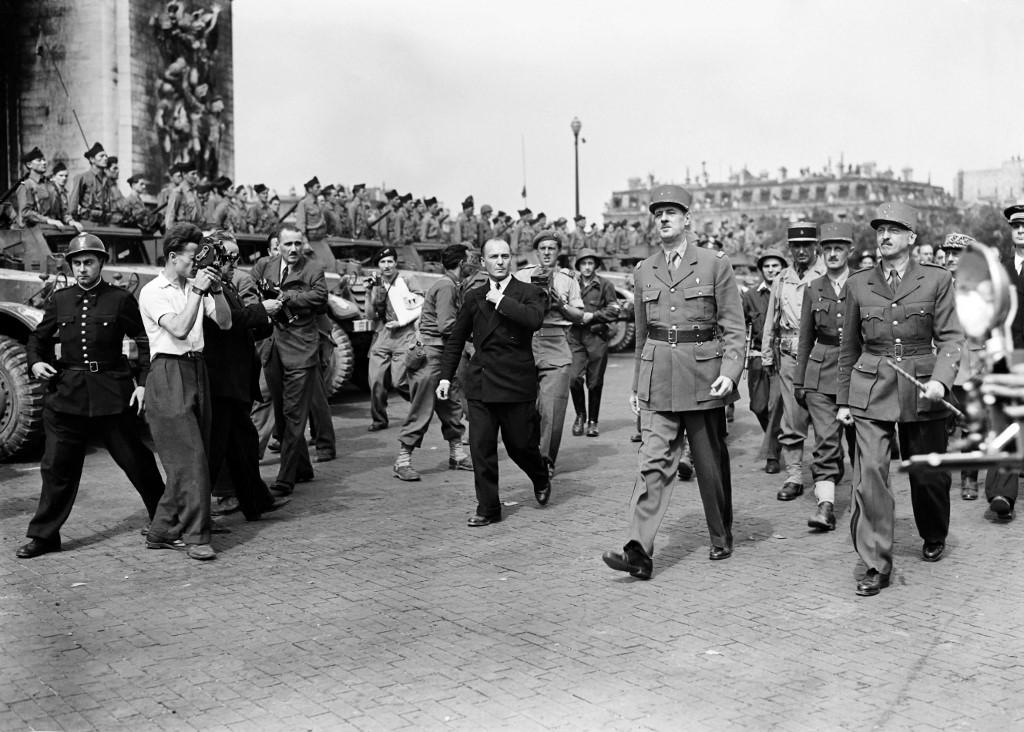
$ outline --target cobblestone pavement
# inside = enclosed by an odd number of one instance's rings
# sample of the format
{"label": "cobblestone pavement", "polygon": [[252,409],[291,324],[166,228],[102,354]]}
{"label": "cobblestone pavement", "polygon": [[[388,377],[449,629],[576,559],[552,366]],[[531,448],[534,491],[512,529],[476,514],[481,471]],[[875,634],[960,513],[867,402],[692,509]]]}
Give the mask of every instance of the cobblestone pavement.
{"label": "cobblestone pavement", "polygon": [[[622,546],[636,457],[626,399],[632,361],[620,355],[611,359],[601,437],[565,437],[550,506],[539,508],[526,478],[504,457],[501,464],[505,522],[479,530],[464,526],[474,507],[471,473],[446,471],[446,453],[436,424],[414,461],[424,480],[405,484],[391,477],[398,429],[369,434],[367,401],[355,392],[334,407],[340,459],[317,467],[318,480],[300,486],[290,506],[255,524],[230,515],[231,534],[214,536],[218,561],[200,564],[177,552],[146,550],[139,532],[145,517],[140,502],[104,451],[92,452],[75,511],[63,532],[65,552],[28,560],[14,559],[39,491],[37,464],[0,465],[0,613],[0,730],[55,729],[289,729],[934,730],[1008,730],[1024,726],[1022,529],[1021,521],[998,525],[980,502],[962,502],[955,489],[950,546],[939,564],[921,562],[905,476],[897,477],[897,561],[893,586],[872,599],[853,592],[860,571],[848,536],[849,487],[840,486],[840,531],[816,535],[806,528],[813,497],[782,504],[773,497],[781,481],[760,471],[757,425],[741,401],[731,438],[737,546],[731,560],[708,562],[706,529],[695,483],[680,485],[658,541],[653,582],[639,582],[603,566],[601,551]],[[396,397],[391,425],[406,409]]]}

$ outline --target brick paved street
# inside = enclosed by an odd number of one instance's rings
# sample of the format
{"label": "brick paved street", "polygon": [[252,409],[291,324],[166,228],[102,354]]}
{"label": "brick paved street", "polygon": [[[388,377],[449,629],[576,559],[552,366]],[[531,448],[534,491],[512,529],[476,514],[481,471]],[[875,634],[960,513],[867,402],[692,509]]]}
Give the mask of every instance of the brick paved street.
{"label": "brick paved street", "polygon": [[32,560],[14,559],[39,492],[37,464],[0,465],[0,730],[383,729],[1004,730],[1024,728],[1024,575],[1020,573],[1024,519],[1001,526],[984,513],[984,501],[964,503],[955,488],[948,555],[936,565],[921,562],[905,476],[897,477],[897,563],[893,586],[872,599],[854,596],[858,567],[848,534],[849,487],[840,487],[840,531],[818,536],[806,528],[814,497],[783,504],[774,499],[780,476],[766,476],[755,458],[759,430],[742,400],[731,432],[737,550],[727,562],[708,562],[706,529],[695,483],[680,486],[658,540],[653,581],[642,583],[604,567],[601,551],[622,546],[636,453],[626,399],[632,361],[620,355],[611,361],[601,437],[573,438],[567,428],[550,506],[538,508],[528,481],[504,458],[501,465],[505,522],[479,530],[464,526],[474,507],[471,473],[447,472],[445,447],[436,424],[414,461],[424,481],[403,484],[390,476],[404,403],[394,398],[391,430],[368,434],[368,403],[354,391],[334,407],[340,459],[317,468],[318,480],[300,486],[290,506],[256,524],[228,516],[233,533],[213,537],[219,560],[202,564],[176,552],[147,550],[139,533],[145,517],[141,502],[103,451],[90,454],[78,504],[63,532],[65,551]]}

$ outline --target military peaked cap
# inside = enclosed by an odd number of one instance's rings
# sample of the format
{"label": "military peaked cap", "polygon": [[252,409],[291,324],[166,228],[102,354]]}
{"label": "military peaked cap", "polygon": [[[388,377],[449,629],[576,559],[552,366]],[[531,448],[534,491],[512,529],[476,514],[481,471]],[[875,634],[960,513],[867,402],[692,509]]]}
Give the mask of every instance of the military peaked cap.
{"label": "military peaked cap", "polygon": [[853,240],[853,228],[852,224],[843,222],[827,223],[821,225],[819,239],[819,243],[824,243],[828,241],[839,241],[852,244]]}
{"label": "military peaked cap", "polygon": [[917,210],[906,204],[898,202],[887,202],[880,205],[877,210],[875,218],[871,222],[872,228],[877,229],[882,223],[893,223],[903,227],[913,232],[917,224],[918,214]]}
{"label": "military peaked cap", "polygon": [[804,242],[814,243],[818,241],[818,228],[816,224],[812,222],[802,221],[790,225],[787,230],[787,241],[791,243]]}
{"label": "military peaked cap", "polygon": [[976,240],[971,236],[964,234],[955,232],[946,236],[940,249],[947,250],[957,251],[964,250],[968,245],[977,244]]}
{"label": "military peaked cap", "polygon": [[664,185],[654,188],[651,192],[651,199],[649,205],[649,212],[654,213],[656,208],[660,206],[673,205],[682,208],[683,212],[688,212],[692,203],[692,195],[681,186],[673,185]]}
{"label": "military peaked cap", "polygon": [[1003,213],[1008,222],[1013,223],[1020,221],[1024,221],[1024,203],[1017,203],[1004,209]]}

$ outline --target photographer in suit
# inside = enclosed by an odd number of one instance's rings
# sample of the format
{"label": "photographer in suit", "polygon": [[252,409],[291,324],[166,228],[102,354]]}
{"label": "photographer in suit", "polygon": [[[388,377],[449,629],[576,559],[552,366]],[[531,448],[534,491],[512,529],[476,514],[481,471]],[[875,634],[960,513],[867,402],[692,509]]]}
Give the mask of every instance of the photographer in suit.
{"label": "photographer in suit", "polygon": [[508,242],[493,238],[483,245],[483,263],[489,279],[486,284],[467,293],[441,357],[441,378],[435,394],[439,400],[446,400],[466,342],[472,336],[475,352],[470,362],[465,386],[470,426],[470,446],[478,504],[475,515],[468,520],[468,527],[481,527],[502,520],[498,488],[497,436],[500,429],[509,456],[531,478],[538,503],[544,506],[550,497],[550,479],[539,450],[539,416],[536,409],[537,381],[532,349],[532,334],[541,327],[547,307],[546,297],[539,288],[510,277],[511,253]]}
{"label": "photographer in suit", "polygon": [[264,365],[273,399],[276,424],[281,433],[281,455],[279,472],[272,490],[276,496],[291,495],[296,482],[312,479],[313,472],[304,435],[315,378],[319,378],[319,352],[320,338],[316,320],[327,304],[327,287],[323,268],[303,255],[304,238],[299,229],[292,224],[282,224],[279,235],[279,254],[259,260],[253,268],[252,276],[255,281],[273,289],[275,298],[281,302],[281,309],[274,317],[270,345],[264,355]]}
{"label": "photographer in suit", "polygon": [[240,250],[232,234],[224,231],[216,231],[209,237],[218,241],[223,250],[220,257],[220,270],[224,296],[231,314],[231,329],[224,331],[210,318],[204,318],[205,355],[208,368],[213,410],[210,461],[211,484],[215,486],[222,464],[227,465],[240,509],[247,520],[258,520],[262,513],[277,510],[290,500],[285,497],[274,499],[259,474],[258,435],[250,416],[252,403],[259,398],[259,381],[260,365],[255,346],[255,338],[269,336],[272,329],[269,319],[282,309],[280,300],[270,299],[246,306],[233,281]]}
{"label": "photographer in suit", "polygon": [[152,520],[146,539],[147,547],[155,549],[187,549],[190,557],[199,560],[215,559],[217,555],[210,544],[211,485],[208,460],[212,417],[207,369],[203,355],[204,345],[203,315],[209,317],[224,331],[231,327],[230,309],[223,295],[219,270],[209,264],[210,247],[204,243],[201,252],[202,233],[194,224],[180,223],[171,226],[163,238],[165,265],[162,272],[140,290],[139,304],[152,355],[147,385],[146,413],[155,445],[166,474],[166,487]]}

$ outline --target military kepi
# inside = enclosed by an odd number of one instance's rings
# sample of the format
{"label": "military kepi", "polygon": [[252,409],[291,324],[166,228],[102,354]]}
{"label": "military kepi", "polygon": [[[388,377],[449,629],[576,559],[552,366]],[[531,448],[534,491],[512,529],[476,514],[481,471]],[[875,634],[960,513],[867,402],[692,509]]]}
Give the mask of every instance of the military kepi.
{"label": "military kepi", "polygon": [[1008,222],[1012,224],[1019,222],[1024,222],[1024,203],[1016,203],[1004,209],[1003,213]]}
{"label": "military kepi", "polygon": [[787,241],[790,243],[798,243],[803,242],[816,243],[818,240],[818,227],[814,222],[800,221],[790,225],[787,230]]}
{"label": "military kepi", "polygon": [[653,189],[651,193],[651,199],[649,205],[649,210],[653,214],[657,206],[673,205],[681,208],[685,212],[689,211],[692,201],[692,195],[681,186],[673,185],[662,185]]}
{"label": "military kepi", "polygon": [[877,210],[875,218],[871,222],[872,228],[877,229],[882,223],[893,223],[903,227],[911,231],[915,230],[918,215],[917,210],[906,204],[898,202],[887,202],[880,205]]}
{"label": "military kepi", "polygon": [[821,225],[819,239],[819,243],[832,242],[840,242],[852,244],[853,240],[853,228],[852,224],[844,222],[838,222],[834,223],[826,223]]}

